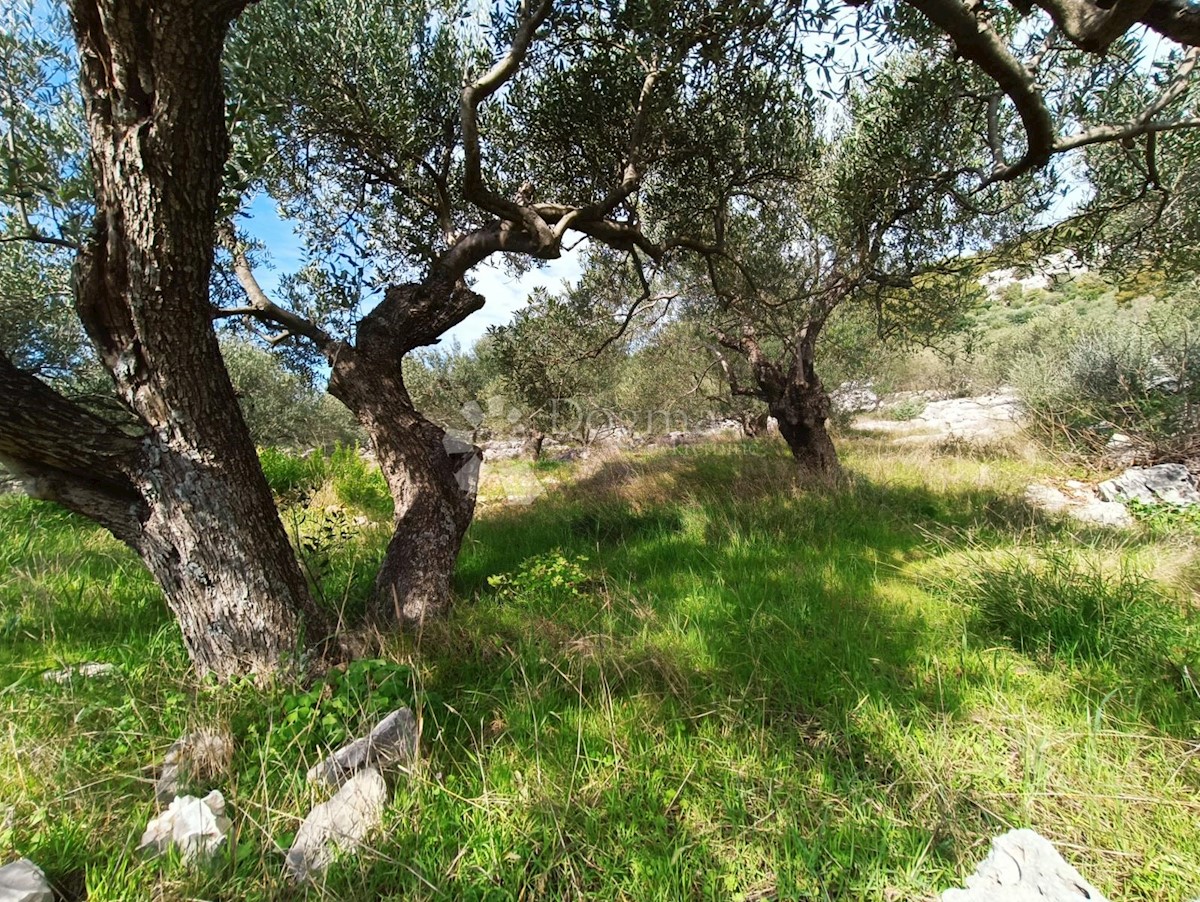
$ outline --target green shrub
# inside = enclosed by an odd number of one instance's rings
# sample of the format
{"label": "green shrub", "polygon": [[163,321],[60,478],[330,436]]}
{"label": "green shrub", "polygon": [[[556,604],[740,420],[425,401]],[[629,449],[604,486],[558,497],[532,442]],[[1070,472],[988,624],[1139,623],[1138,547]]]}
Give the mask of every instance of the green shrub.
{"label": "green shrub", "polygon": [[1012,379],[1029,411],[1031,426],[1047,443],[1095,458],[1103,455],[1114,431],[1127,435],[1141,458],[1148,462],[1185,459],[1200,445],[1200,348],[1195,341],[1200,324],[1200,306],[1193,297],[1181,297],[1169,308],[1158,307],[1142,318],[1115,318],[1077,330],[1063,330],[1035,349],[1018,355],[1012,370]]}
{"label": "green shrub", "polygon": [[377,466],[363,457],[356,446],[339,446],[327,457],[329,476],[332,480],[335,493],[339,501],[363,511],[368,515],[379,520],[390,520],[394,511],[393,502],[386,481]]}
{"label": "green shrub", "polygon": [[924,412],[927,406],[927,401],[924,397],[916,396],[904,400],[887,409],[888,418],[898,421],[906,422],[917,418]]}
{"label": "green shrub", "polygon": [[295,501],[312,492],[325,480],[327,463],[323,453],[317,452],[304,456],[272,447],[259,449],[260,464],[272,492],[280,499]]}
{"label": "green shrub", "polygon": [[295,448],[327,447],[339,442],[354,442],[362,435],[353,417],[345,407],[313,384],[311,379],[287,367],[278,356],[239,339],[224,335],[221,342],[222,353],[246,423],[257,444]]}
{"label": "green shrub", "polygon": [[516,572],[489,576],[487,582],[496,590],[499,597],[506,600],[533,600],[567,601],[581,596],[589,581],[588,577],[582,566],[588,559],[583,556],[566,557],[559,549],[545,554],[534,556],[524,560]]}
{"label": "green shrub", "polygon": [[[414,705],[411,668],[384,660],[370,659],[351,662],[344,669],[332,668],[321,682],[306,691],[288,694],[282,701],[280,716],[275,722],[268,737],[269,744],[279,755],[290,756],[304,749],[321,754],[344,743],[354,735],[366,732],[380,719],[395,708]],[[251,724],[248,731],[257,734],[257,725]]]}

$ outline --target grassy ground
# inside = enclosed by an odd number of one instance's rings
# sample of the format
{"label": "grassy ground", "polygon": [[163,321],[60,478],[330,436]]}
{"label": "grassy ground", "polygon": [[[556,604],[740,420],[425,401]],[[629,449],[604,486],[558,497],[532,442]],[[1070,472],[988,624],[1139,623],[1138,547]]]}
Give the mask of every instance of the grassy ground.
{"label": "grassy ground", "polygon": [[[852,484],[836,495],[799,489],[778,445],[722,444],[567,465],[501,465],[491,470],[458,573],[461,602],[452,620],[314,687],[196,686],[160,595],[135,559],[102,532],[51,507],[13,496],[0,502],[0,858],[32,856],[70,898],[109,899],[856,899],[920,900],[963,881],[997,833],[1018,825],[1038,829],[1112,899],[1184,900],[1200,893],[1200,648],[1195,630],[1194,589],[1200,582],[1194,529],[1156,522],[1131,533],[1109,533],[1042,519],[1020,501],[1022,487],[1048,466],[1035,458],[954,448],[898,450],[861,435],[844,442]],[[324,749],[400,702],[417,704],[424,723],[423,765],[396,789],[385,829],[367,852],[332,869],[326,886],[297,892],[282,881],[280,854],[313,799],[301,776]],[[359,605],[386,537],[386,495],[346,458],[311,469],[276,460],[270,469],[309,570],[330,605]],[[149,769],[176,735],[202,723],[229,731],[238,748],[231,772],[219,780],[237,829],[226,855],[199,872],[170,860],[142,861],[132,851],[153,808]],[[44,669],[91,660],[115,662],[116,676],[59,686],[41,680]]]}

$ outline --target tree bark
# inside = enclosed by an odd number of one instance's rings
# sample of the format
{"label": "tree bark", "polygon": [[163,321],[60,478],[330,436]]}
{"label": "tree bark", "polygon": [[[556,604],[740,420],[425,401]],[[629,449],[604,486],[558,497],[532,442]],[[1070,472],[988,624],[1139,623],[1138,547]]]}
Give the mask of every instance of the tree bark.
{"label": "tree bark", "polygon": [[803,476],[823,482],[834,482],[841,475],[841,468],[835,447],[827,429],[831,406],[830,397],[817,380],[816,384],[789,384],[783,393],[769,402],[769,413],[776,418],[781,434],[788,446]]}
{"label": "tree bark", "polygon": [[802,478],[822,483],[834,483],[840,478],[841,469],[836,450],[827,429],[827,423],[832,410],[832,402],[814,366],[816,340],[824,323],[823,319],[813,319],[800,329],[793,342],[791,362],[785,368],[768,359],[752,329],[746,327],[736,346],[746,355],[758,389],[757,395],[767,402],[769,412],[777,421],[781,433],[799,468]]}
{"label": "tree bark", "polygon": [[744,413],[740,415],[738,419],[742,429],[743,435],[748,438],[759,438],[766,434],[767,431],[769,412],[759,412],[757,413]]}
{"label": "tree bark", "polygon": [[[222,362],[210,318],[209,286],[220,178],[227,150],[220,59],[226,27],[244,4],[214,0],[72,0],[71,16],[79,49],[97,207],[94,229],[75,266],[76,310],[125,404],[139,419],[143,431],[133,438],[88,415],[3,360],[0,375],[14,391],[5,393],[0,455],[33,484],[35,491],[100,522],[139,553],[164,590],[197,671],[222,677],[275,670],[291,659],[305,628],[310,641],[324,636],[324,619],[312,602],[272,500]],[[26,437],[21,438],[9,412],[19,412]]]}
{"label": "tree bark", "polygon": [[428,618],[444,614],[452,604],[452,580],[463,537],[474,513],[481,453],[466,437],[449,434],[417,412],[403,381],[402,356],[414,347],[432,342],[443,332],[442,317],[461,317],[462,309],[482,307],[482,298],[462,286],[435,277],[421,283],[392,287],[376,309],[359,323],[356,346],[340,345],[329,351],[331,366],[330,393],[348,406],[369,437],[394,503],[393,533],[378,574],[369,613],[376,624],[418,628]]}
{"label": "tree bark", "polygon": [[532,426],[529,432],[522,443],[522,454],[530,460],[536,462],[541,459],[542,449],[546,435]]}

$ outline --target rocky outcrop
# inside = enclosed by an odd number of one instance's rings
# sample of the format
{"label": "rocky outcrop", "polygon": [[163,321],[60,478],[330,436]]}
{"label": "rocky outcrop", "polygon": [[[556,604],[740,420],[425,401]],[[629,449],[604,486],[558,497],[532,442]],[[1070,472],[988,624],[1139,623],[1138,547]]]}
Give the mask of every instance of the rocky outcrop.
{"label": "rocky outcrop", "polygon": [[[991,440],[1010,436],[1019,430],[1023,408],[1015,393],[1006,388],[996,392],[976,397],[929,400],[919,414],[907,419],[860,418],[854,423],[857,427],[873,431],[907,433],[898,440],[907,443],[929,443],[952,438],[971,440]],[[893,405],[890,401],[881,406],[881,412],[886,412]]]}
{"label": "rocky outcrop", "polygon": [[1064,515],[1087,525],[1122,528],[1132,526],[1134,521],[1127,508],[1119,502],[1101,500],[1091,487],[1084,483],[1072,480],[1065,483],[1065,489],[1039,484],[1029,485],[1025,491],[1025,501],[1032,507],[1050,514]]}
{"label": "rocky outcrop", "polygon": [[1160,464],[1155,466],[1129,468],[1116,478],[1100,483],[1098,489],[1103,500],[1124,502],[1135,501],[1149,505],[1165,504],[1190,505],[1200,503],[1200,498],[1187,467],[1181,464]]}
{"label": "rocky outcrop", "polygon": [[835,410],[844,413],[853,414],[875,410],[880,406],[881,400],[874,390],[872,382],[847,382],[840,385],[830,393],[830,400]]}

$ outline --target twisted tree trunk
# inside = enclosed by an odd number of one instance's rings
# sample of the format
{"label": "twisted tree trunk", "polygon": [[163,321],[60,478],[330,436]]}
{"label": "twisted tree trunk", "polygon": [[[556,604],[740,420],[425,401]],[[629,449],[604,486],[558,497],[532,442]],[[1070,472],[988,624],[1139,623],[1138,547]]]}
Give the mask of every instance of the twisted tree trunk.
{"label": "twisted tree trunk", "polygon": [[434,276],[425,282],[393,287],[386,293],[384,301],[359,323],[356,346],[340,345],[331,351],[330,393],[345,404],[368,434],[394,503],[393,534],[376,580],[370,614],[377,623],[419,627],[427,618],[444,614],[451,604],[453,575],[462,541],[474,513],[481,453],[465,436],[450,434],[421,415],[414,406],[403,380],[402,358],[410,349],[434,342],[445,328],[445,320],[457,321],[483,304],[483,299],[460,284]]}
{"label": "twisted tree trunk", "polygon": [[[799,330],[792,344],[790,361],[781,366],[766,356],[752,328],[747,326],[737,341],[725,337],[726,346],[734,346],[747,356],[756,387],[753,393],[766,402],[770,415],[774,417],[803,478],[825,483],[835,482],[841,475],[840,463],[827,427],[832,408],[831,399],[816,371],[814,363],[816,340],[824,323],[822,318],[814,318]],[[746,394],[733,381],[730,385],[736,393]]]}
{"label": "twisted tree trunk", "polygon": [[76,309],[121,398],[140,423],[138,435],[127,434],[101,422],[1,358],[0,458],[26,478],[37,495],[57,501],[107,527],[140,554],[164,590],[197,671],[221,676],[277,669],[291,658],[306,628],[309,642],[323,637],[323,620],[310,597],[280,522],[225,370],[211,324],[209,286],[219,185],[227,149],[220,58],[226,27],[244,4],[230,0],[72,0],[71,15],[79,48],[97,206],[93,231],[75,266]]}
{"label": "twisted tree trunk", "polygon": [[768,401],[769,412],[777,420],[781,435],[787,444],[802,474],[823,481],[833,481],[840,475],[841,469],[835,447],[827,429],[831,406],[830,397],[813,372],[810,380],[785,384],[782,391]]}

